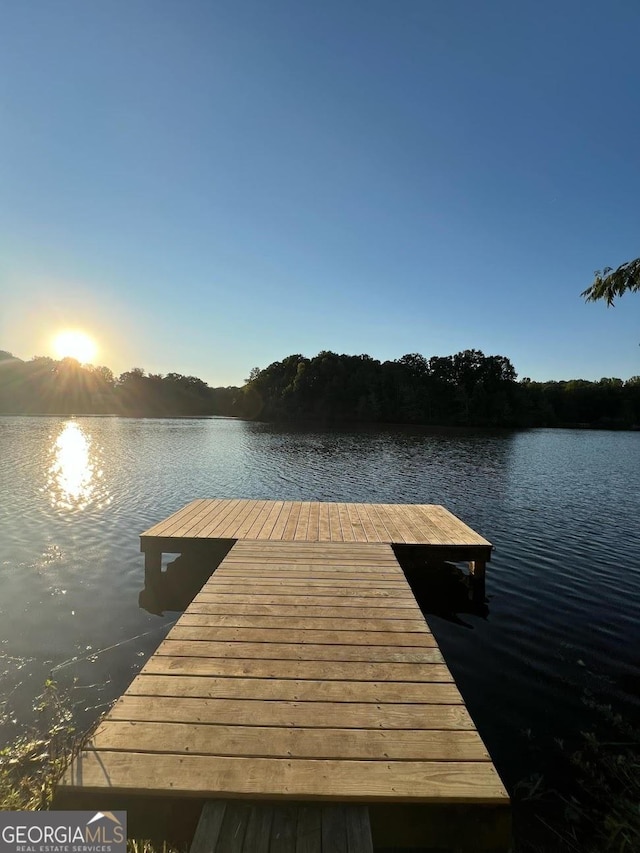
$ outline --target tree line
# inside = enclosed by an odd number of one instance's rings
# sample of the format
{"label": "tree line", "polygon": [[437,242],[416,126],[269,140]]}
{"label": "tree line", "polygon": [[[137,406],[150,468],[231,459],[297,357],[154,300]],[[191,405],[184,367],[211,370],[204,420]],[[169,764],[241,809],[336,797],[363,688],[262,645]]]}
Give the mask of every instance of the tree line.
{"label": "tree line", "polygon": [[415,352],[384,363],[367,355],[347,355],[324,351],[311,359],[295,353],[262,369],[254,368],[243,387],[211,387],[199,378],[176,373],[150,374],[136,367],[116,377],[108,367],[83,365],[69,358],[58,361],[43,356],[24,361],[0,351],[0,414],[109,414],[144,417],[204,416],[219,415],[269,421],[332,423],[356,422],[495,427],[585,426],[604,428],[636,428],[640,426],[640,378],[540,382],[518,378],[511,362],[506,356],[484,354],[477,350],[467,350],[452,355],[427,358]]}
{"label": "tree line", "polygon": [[535,382],[526,377],[519,382],[511,361],[503,356],[487,356],[477,350],[466,350],[450,356],[426,358],[418,353],[404,355],[397,360],[380,362],[367,355],[352,356],[323,352],[311,359],[295,354],[262,370],[254,369],[243,391],[247,413],[257,413],[266,420],[358,421],[461,426],[509,427],[544,426],[586,426],[606,428],[629,428],[640,425],[640,376],[625,381],[606,377],[596,382],[580,380],[547,382]]}
{"label": "tree line", "polygon": [[239,389],[213,388],[199,378],[175,373],[165,375],[145,373],[144,369],[136,367],[116,377],[108,367],[79,364],[75,359],[67,358],[58,361],[47,357],[36,357],[28,361],[23,361],[6,352],[0,352],[0,414],[113,414],[125,416],[199,416],[217,414],[233,414],[235,396],[239,393]]}

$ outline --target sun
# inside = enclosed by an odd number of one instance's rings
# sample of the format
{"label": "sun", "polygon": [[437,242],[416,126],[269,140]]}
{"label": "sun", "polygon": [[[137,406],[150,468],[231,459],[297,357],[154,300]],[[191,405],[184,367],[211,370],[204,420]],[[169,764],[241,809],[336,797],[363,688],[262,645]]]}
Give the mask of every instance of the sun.
{"label": "sun", "polygon": [[67,330],[58,334],[54,340],[54,348],[58,358],[65,358],[69,357],[75,359],[81,363],[91,363],[95,356],[97,351],[97,346],[94,340],[84,332],[77,330]]}

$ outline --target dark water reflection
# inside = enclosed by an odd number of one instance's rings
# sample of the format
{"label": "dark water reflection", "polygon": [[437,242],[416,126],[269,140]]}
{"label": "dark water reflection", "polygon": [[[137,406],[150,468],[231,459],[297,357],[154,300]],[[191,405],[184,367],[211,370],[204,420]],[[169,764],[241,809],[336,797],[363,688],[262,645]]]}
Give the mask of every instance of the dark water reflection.
{"label": "dark water reflection", "polygon": [[51,671],[62,685],[73,685],[79,721],[86,722],[121,692],[165,634],[189,595],[175,582],[181,564],[170,568],[168,587],[153,599],[142,593],[143,561],[138,551],[138,533],[196,497],[229,497],[443,503],[497,546],[487,573],[487,604],[473,604],[457,566],[441,567],[427,583],[412,573],[416,591],[469,707],[508,784],[532,771],[540,760],[534,745],[552,737],[571,738],[590,723],[582,695],[587,687],[628,715],[638,714],[640,627],[640,434],[572,431],[471,432],[395,428],[344,430],[284,429],[223,419],[185,420],[129,420],[114,418],[4,418],[0,418],[0,669],[3,698],[18,725],[28,719],[32,702]]}

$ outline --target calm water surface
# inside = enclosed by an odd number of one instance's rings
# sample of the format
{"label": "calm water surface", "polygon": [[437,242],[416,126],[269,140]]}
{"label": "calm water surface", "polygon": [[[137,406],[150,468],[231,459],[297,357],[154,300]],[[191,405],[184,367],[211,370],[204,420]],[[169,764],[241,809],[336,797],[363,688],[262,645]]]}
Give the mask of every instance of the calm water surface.
{"label": "calm water surface", "polygon": [[30,719],[33,702],[51,672],[62,686],[72,687],[78,722],[88,724],[123,690],[175,621],[176,612],[154,615],[139,607],[144,562],[138,551],[138,533],[197,497],[442,503],[493,542],[496,550],[487,577],[487,609],[477,612],[427,596],[422,605],[467,703],[508,786],[539,767],[539,749],[556,738],[573,738],[590,723],[585,689],[631,717],[638,715],[640,663],[640,433],[535,430],[523,432],[442,432],[397,428],[327,431],[282,428],[227,419],[174,420],[0,417],[0,671],[3,698],[15,729]]}

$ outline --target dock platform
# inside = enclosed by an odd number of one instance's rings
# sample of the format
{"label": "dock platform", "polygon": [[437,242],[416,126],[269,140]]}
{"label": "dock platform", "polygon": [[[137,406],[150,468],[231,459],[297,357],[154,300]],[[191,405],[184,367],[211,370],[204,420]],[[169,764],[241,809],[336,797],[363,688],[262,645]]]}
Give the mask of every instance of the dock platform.
{"label": "dock platform", "polygon": [[484,577],[485,567],[491,556],[492,544],[441,505],[383,504],[252,500],[200,499],[192,502],[140,535],[140,549],[145,555],[145,568],[148,579],[160,572],[162,553],[184,553],[205,548],[210,542],[231,540],[368,544],[381,543],[414,546],[426,549],[432,559],[467,561],[478,578]]}
{"label": "dock platform", "polygon": [[[389,543],[380,541],[382,535],[419,539],[416,517],[424,520],[439,548],[448,526],[452,547],[474,548],[475,559],[486,558],[490,544],[477,534],[457,536],[445,510],[441,526],[428,527],[423,509],[412,516],[400,507],[362,511],[364,505],[288,504],[281,502],[199,501],[144,534],[143,551],[157,553],[159,535],[163,550],[174,551],[180,537],[209,538],[216,532],[237,541],[136,678],[99,725],[90,742],[67,771],[57,790],[68,806],[75,794],[104,808],[115,797],[158,797],[179,799],[357,803],[368,807],[375,836],[383,846],[399,846],[410,822],[414,846],[444,846],[424,808],[450,809],[440,824],[457,833],[455,843],[460,848],[460,809],[472,830],[471,849],[508,848],[509,798]],[[341,519],[339,541],[319,538],[337,533],[330,520]]]}

